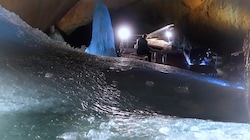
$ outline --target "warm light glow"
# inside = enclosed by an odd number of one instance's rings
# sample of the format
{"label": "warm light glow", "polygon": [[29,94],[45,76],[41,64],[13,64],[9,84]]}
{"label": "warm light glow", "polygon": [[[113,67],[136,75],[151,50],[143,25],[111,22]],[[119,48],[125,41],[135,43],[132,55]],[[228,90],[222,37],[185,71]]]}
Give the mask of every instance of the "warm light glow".
{"label": "warm light glow", "polygon": [[127,26],[124,26],[120,27],[118,31],[118,35],[121,40],[125,40],[129,38],[131,35],[131,29]]}

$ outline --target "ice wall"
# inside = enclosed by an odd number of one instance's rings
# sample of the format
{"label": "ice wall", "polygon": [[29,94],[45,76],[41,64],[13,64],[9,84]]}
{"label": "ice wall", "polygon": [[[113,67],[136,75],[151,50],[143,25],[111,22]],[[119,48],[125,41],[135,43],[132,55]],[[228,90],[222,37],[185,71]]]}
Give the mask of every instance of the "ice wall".
{"label": "ice wall", "polygon": [[110,17],[109,12],[107,8],[103,3],[101,0],[98,0],[95,6],[94,12],[93,23],[92,37],[91,41],[90,46],[89,45],[85,51],[85,52],[91,54],[105,56],[110,56],[114,57],[118,55],[116,55],[114,39],[114,34],[112,26]]}

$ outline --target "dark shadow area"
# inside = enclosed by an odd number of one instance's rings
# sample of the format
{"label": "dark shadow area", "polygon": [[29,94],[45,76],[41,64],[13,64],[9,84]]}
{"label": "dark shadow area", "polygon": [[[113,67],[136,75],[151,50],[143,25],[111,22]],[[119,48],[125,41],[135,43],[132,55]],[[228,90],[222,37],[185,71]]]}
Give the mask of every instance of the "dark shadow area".
{"label": "dark shadow area", "polygon": [[[244,122],[248,122],[248,115],[246,107],[244,103],[244,90],[239,89],[229,86],[221,86],[211,82],[208,78],[201,78],[204,76],[198,76],[199,78],[192,74],[188,75],[179,74],[170,72],[171,73],[161,73],[153,70],[131,69],[132,70],[117,73],[115,72],[111,72],[107,73],[107,80],[116,81],[118,89],[122,91],[121,95],[129,93],[139,99],[138,102],[143,102],[149,106],[155,111],[161,114],[174,116],[187,118],[191,118],[210,119],[215,121]],[[120,77],[124,77],[128,77],[124,79],[120,79]]]}
{"label": "dark shadow area", "polygon": [[67,35],[64,33],[62,33],[63,37],[64,37],[65,41],[66,42],[72,46],[72,47],[77,48],[81,48],[82,45],[85,45],[86,47],[90,45],[92,34],[92,22],[86,25],[82,26],[81,26],[75,29],[71,34]]}

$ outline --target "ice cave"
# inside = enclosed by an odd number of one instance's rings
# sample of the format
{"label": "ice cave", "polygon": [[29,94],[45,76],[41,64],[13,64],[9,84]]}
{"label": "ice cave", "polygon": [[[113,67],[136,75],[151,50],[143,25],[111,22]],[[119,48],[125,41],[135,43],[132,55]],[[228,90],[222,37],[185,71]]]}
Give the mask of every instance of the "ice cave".
{"label": "ice cave", "polygon": [[[18,10],[13,12],[8,6],[20,8],[19,5],[11,4],[6,1],[0,1],[0,119],[0,139],[5,140],[86,140],[113,140],[128,139],[135,140],[139,139],[148,140],[168,140],[177,139],[184,140],[188,139],[201,140],[221,139],[234,140],[245,140],[250,139],[250,130],[248,108],[246,101],[246,85],[242,82],[231,81],[216,77],[209,76],[174,66],[149,62],[132,58],[114,56],[115,42],[115,34],[112,27],[112,13],[110,17],[106,6],[99,0],[99,12],[94,12],[96,17],[105,16],[100,22],[93,21],[92,39],[90,42],[90,46],[99,48],[93,50],[99,53],[104,49],[103,54],[96,54],[87,49],[87,53],[81,48],[75,48],[65,41],[52,39],[45,30],[45,26],[38,27],[40,23],[34,24],[34,20],[24,20],[25,14],[18,15]],[[52,2],[49,6],[55,5],[61,8],[60,14],[66,14],[71,5],[90,2],[85,0],[73,2],[67,6],[66,2],[62,0],[60,6]],[[115,7],[117,1],[113,3],[103,0],[104,4]],[[191,5],[185,0],[182,4],[188,5],[191,9],[198,5]],[[121,5],[125,4],[124,0],[117,2]],[[135,1],[131,0],[132,4],[136,5]],[[59,23],[56,27],[63,27]],[[112,50],[107,53],[105,49]],[[132,8],[127,4],[127,9]],[[99,13],[104,8],[105,12]],[[94,3],[92,9],[96,8]],[[42,18],[35,16],[31,18]],[[68,28],[69,33],[73,31]],[[55,13],[56,17],[60,15]]]}

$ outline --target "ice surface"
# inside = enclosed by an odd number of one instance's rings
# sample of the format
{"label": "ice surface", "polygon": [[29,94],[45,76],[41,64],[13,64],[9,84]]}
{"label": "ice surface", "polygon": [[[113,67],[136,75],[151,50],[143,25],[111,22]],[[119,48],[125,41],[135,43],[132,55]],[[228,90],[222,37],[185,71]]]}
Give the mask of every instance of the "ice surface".
{"label": "ice surface", "polygon": [[114,35],[110,17],[107,7],[100,1],[102,0],[98,0],[95,7],[94,11],[93,24],[92,33],[92,37],[90,45],[86,48],[86,52],[91,54],[105,56],[110,56],[114,57],[117,56],[116,53],[114,39]]}
{"label": "ice surface", "polygon": [[99,128],[91,129],[89,131],[85,136],[86,138],[95,139],[145,139],[168,140],[225,140],[235,140],[235,139],[239,140],[241,139],[246,140],[250,138],[249,132],[250,130],[248,124],[224,123],[217,122],[207,121],[196,119],[188,119],[170,118],[159,116],[153,117],[134,118],[130,118],[119,120],[112,120],[105,122],[100,123]]}
{"label": "ice surface", "polygon": [[[189,106],[185,106],[186,112],[191,107],[197,111],[203,111],[208,109],[212,112],[218,108],[209,108],[215,103],[224,107],[231,106],[236,109],[235,116],[241,116],[240,108],[231,103],[242,98],[241,92],[245,89],[234,84],[212,78],[203,77],[199,75],[172,67],[124,58],[108,57],[102,57],[85,54],[78,50],[72,49],[64,42],[55,41],[51,39],[38,29],[33,29],[14,14],[0,7],[0,119],[0,138],[3,140],[10,140],[14,139],[23,140],[46,139],[46,140],[65,139],[94,139],[92,140],[117,139],[169,140],[176,139],[183,140],[187,139],[208,140],[220,139],[235,140],[246,140],[250,139],[250,125],[241,123],[217,122],[216,121],[193,119],[184,119],[166,115],[165,109],[169,109],[170,101],[166,95],[170,94],[175,99],[174,103],[180,102],[180,106],[187,101]],[[201,99],[205,96],[210,101],[202,100],[201,102],[208,102],[208,108],[202,108],[190,99],[188,95]],[[215,102],[218,98],[210,97],[210,95],[231,95],[236,94],[237,99]],[[178,100],[176,94],[186,100]],[[218,110],[223,113],[227,112],[226,108],[225,110]],[[178,106],[170,106],[176,110]]]}

